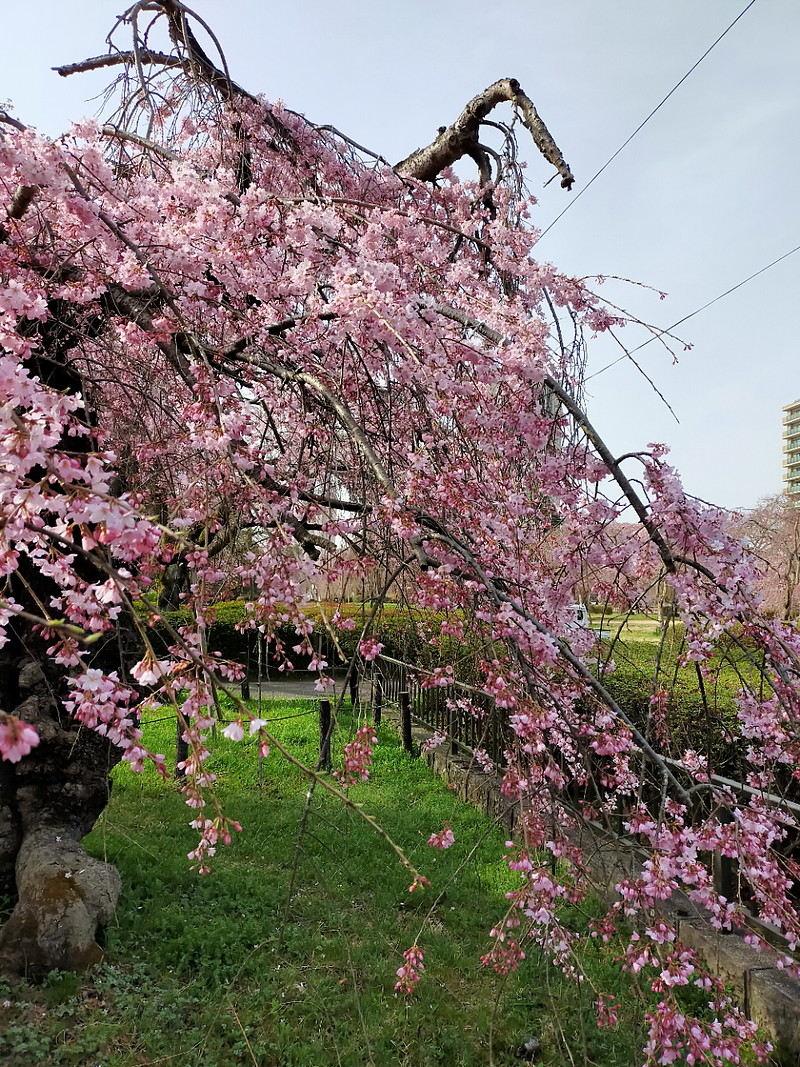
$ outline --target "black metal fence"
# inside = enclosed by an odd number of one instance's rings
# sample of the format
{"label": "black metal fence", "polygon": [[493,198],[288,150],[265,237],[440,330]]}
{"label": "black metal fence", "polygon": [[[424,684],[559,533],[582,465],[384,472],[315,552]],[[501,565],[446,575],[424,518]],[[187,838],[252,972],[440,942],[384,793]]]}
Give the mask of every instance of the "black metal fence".
{"label": "black metal fence", "polygon": [[[410,708],[412,718],[434,731],[446,735],[455,750],[460,744],[470,750],[483,749],[501,771],[507,764],[506,752],[512,750],[515,736],[510,726],[508,709],[498,707],[490,696],[464,683],[454,682],[446,686],[433,686],[426,684],[429,674],[402,661],[380,654],[372,665],[373,687],[378,680],[379,702],[396,705],[401,714],[405,705]],[[607,830],[624,837],[623,823],[640,801],[657,816],[663,800],[661,776],[648,769],[643,774],[639,794],[621,798],[616,811],[611,816],[607,811],[603,821]],[[738,900],[746,906],[750,897],[741,878],[736,860],[717,853],[708,853],[706,862],[713,875],[716,889],[729,900]],[[761,794],[745,784],[711,774],[709,783],[729,791],[745,802],[753,795],[759,795],[768,803],[788,810],[800,822],[800,805],[776,796]],[[599,803],[602,795],[600,766],[596,766],[590,776],[595,782],[578,789],[573,797],[579,807],[593,795]],[[680,762],[667,758],[666,762],[688,787],[693,780],[682,771]],[[800,833],[798,840],[789,850],[795,857],[800,851]],[[591,764],[599,761],[588,754]]]}
{"label": "black metal fence", "polygon": [[377,674],[380,678],[383,702],[402,707],[402,693],[408,693],[412,718],[436,732],[446,734],[449,740],[473,750],[480,749],[485,751],[496,767],[506,767],[506,753],[511,744],[513,736],[506,709],[498,709],[493,699],[473,686],[455,681],[445,686],[430,684],[430,675],[391,657],[379,655],[373,664],[373,677]]}

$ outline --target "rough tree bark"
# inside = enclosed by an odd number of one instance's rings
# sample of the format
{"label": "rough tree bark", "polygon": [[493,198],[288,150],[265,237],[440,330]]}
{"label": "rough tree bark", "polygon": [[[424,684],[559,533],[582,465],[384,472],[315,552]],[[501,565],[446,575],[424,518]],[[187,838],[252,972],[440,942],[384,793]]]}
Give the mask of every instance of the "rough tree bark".
{"label": "rough tree bark", "polygon": [[[445,169],[465,156],[472,158],[478,167],[481,184],[492,182],[490,153],[480,142],[481,126],[495,107],[504,102],[511,102],[541,154],[559,171],[562,187],[571,190],[575,179],[560,150],[531,100],[515,78],[503,78],[489,86],[468,103],[457,120],[449,126],[440,126],[437,138],[425,148],[417,149],[393,168],[398,174],[424,181],[433,181]],[[158,5],[166,17],[170,36],[179,54],[170,55],[141,47],[135,52],[116,52],[53,68],[62,77],[111,66],[140,67],[151,65],[183,69],[193,77],[204,80],[225,102],[240,97],[253,101],[255,97],[231,80],[228,70],[220,71],[202,48],[188,25],[182,8],[171,0],[163,0]],[[277,124],[286,149],[292,141],[281,125]],[[118,136],[131,137],[130,133],[115,131]]]}
{"label": "rough tree bark", "polygon": [[88,857],[80,843],[106,805],[110,790],[109,772],[122,754],[108,740],[72,721],[58,697],[64,682],[40,655],[35,641],[9,642],[0,661],[0,704],[36,729],[41,743],[17,764],[0,763],[0,871],[7,885],[15,872],[18,900],[12,915],[0,931],[0,971],[36,978],[54,969],[79,970],[103,958],[96,937],[97,925],[109,923],[121,886],[116,868]]}
{"label": "rough tree bark", "polygon": [[496,82],[471,100],[456,121],[450,127],[441,127],[435,141],[424,149],[418,149],[394,167],[396,172],[423,181],[432,181],[444,169],[467,155],[478,165],[481,180],[484,185],[491,180],[491,168],[488,155],[479,140],[481,124],[495,107],[502,102],[509,102],[514,105],[542,155],[557,168],[564,188],[571,189],[574,178],[559,149],[533,104],[516,79],[506,78]]}

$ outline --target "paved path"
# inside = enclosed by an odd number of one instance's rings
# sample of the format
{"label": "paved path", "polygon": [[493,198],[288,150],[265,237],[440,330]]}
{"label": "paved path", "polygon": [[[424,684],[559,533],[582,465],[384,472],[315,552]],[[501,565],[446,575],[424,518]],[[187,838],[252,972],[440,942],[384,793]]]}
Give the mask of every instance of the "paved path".
{"label": "paved path", "polygon": [[[261,680],[261,696],[270,699],[318,699],[322,694],[315,688],[318,676],[316,673],[304,671],[286,672],[271,671],[269,679]],[[346,671],[333,671],[335,690],[328,690],[326,695],[336,700],[341,693]],[[362,701],[369,698],[369,683],[362,681],[360,694]],[[257,698],[259,693],[259,682],[250,680],[251,697]]]}

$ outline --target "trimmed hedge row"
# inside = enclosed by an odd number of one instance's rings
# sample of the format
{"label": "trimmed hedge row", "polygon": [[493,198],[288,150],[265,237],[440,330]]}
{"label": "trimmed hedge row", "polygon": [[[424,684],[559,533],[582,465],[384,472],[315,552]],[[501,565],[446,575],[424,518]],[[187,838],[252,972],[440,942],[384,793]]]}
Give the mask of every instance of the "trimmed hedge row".
{"label": "trimmed hedge row", "polygon": [[[442,663],[460,661],[465,665],[459,677],[466,681],[474,680],[474,663],[480,648],[474,643],[441,634],[442,615],[433,612],[413,613],[403,607],[384,605],[374,620],[371,632],[383,643],[385,654],[414,663],[429,669]],[[215,619],[209,626],[207,635],[208,651],[220,653],[221,657],[241,663],[250,663],[252,670],[257,660],[256,631],[245,626],[249,617],[243,599],[215,604]],[[354,630],[333,628],[341,651],[346,659],[342,659],[326,629],[320,607],[310,606],[305,613],[316,625],[310,641],[332,667],[343,666],[356,650],[363,627],[370,615],[371,607],[367,604],[325,604],[324,611],[329,622],[337,609],[341,619],[354,621]],[[173,641],[168,630],[193,625],[193,614],[186,609],[162,613],[161,619],[149,628],[148,636],[156,652],[163,656]],[[275,632],[283,647],[285,656],[295,669],[307,669],[311,656],[294,651],[301,641],[291,623],[281,623]],[[276,654],[275,642],[271,640],[265,650],[265,666],[275,666],[282,661]],[[144,619],[145,612],[140,608],[139,614]]]}
{"label": "trimmed hedge row", "polygon": [[[746,658],[753,653],[738,649],[733,642],[724,642],[710,679],[703,679],[703,688],[694,665],[679,665],[681,628],[677,628],[675,643],[663,648],[658,683],[666,692],[663,722],[669,752],[678,757],[691,748],[706,756],[716,772],[735,776],[740,770],[741,751],[734,694],[741,688],[740,674],[749,677],[753,669]],[[486,653],[476,635],[466,634],[463,640],[440,633],[444,615],[434,612],[412,612],[401,606],[383,605],[371,629],[384,645],[384,653],[429,669],[452,662],[458,680],[479,684],[477,663]],[[617,641],[614,647],[615,671],[604,676],[604,684],[635,725],[644,731],[648,720],[658,649],[656,642]],[[249,663],[252,676],[257,660],[256,632],[244,627],[249,617],[243,600],[218,603],[208,633],[208,650],[242,664]],[[367,603],[338,605],[339,618],[354,620],[354,630],[335,630],[344,657],[352,657],[371,608]],[[191,624],[194,618],[187,609],[163,613],[163,620],[150,628],[149,639],[160,656],[172,642],[164,622],[174,629]],[[311,640],[332,668],[344,665],[325,628],[320,607],[311,606],[306,613],[316,624]],[[307,669],[311,657],[293,650],[301,642],[292,625],[284,622],[275,630],[287,658],[296,669]],[[273,641],[264,649],[264,668],[280,664]],[[334,603],[323,606],[329,621],[338,607]]]}

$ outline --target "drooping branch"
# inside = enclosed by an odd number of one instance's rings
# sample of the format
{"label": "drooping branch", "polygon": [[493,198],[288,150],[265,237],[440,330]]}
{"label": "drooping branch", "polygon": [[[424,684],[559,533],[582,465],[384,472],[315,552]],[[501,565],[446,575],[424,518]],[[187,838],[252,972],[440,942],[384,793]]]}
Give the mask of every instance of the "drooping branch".
{"label": "drooping branch", "polygon": [[[683,804],[690,807],[690,797],[659,753],[655,751],[646,739],[637,729],[602,682],[591,673],[580,658],[573,653],[567,642],[560,638],[502,590],[495,581],[486,574],[477,561],[474,555],[460,540],[444,529],[435,519],[436,538],[458,553],[475,573],[491,599],[497,606],[507,604],[517,616],[534,626],[536,630],[550,640],[583,683],[596,694],[614,717],[626,724],[636,745],[661,771],[664,776],[671,784],[676,795]],[[432,525],[425,521],[427,517],[421,516],[423,525]],[[511,639],[521,654],[521,650],[512,636]]]}
{"label": "drooping branch", "polygon": [[359,501],[341,499],[304,491],[298,491],[287,485],[283,485],[266,475],[262,480],[264,487],[282,496],[288,497],[297,492],[297,497],[304,502],[323,508],[361,515],[370,513],[373,509],[372,505]]}
{"label": "drooping branch", "polygon": [[124,141],[129,141],[148,151],[152,151],[171,161],[177,161],[181,160],[180,154],[151,140],[111,124],[105,124],[101,131],[104,135]]}
{"label": "drooping branch", "polygon": [[[121,285],[112,282],[108,287],[104,300],[105,310],[110,313],[121,315],[137,325],[141,329],[149,333],[155,332],[155,325],[142,299],[124,289]],[[194,375],[185,353],[181,351],[175,339],[168,341],[156,341],[157,346],[173,368],[180,374],[186,384],[191,388],[194,383]],[[162,296],[159,290],[156,295]]]}
{"label": "drooping branch", "polygon": [[[254,97],[230,79],[228,72],[219,70],[206,54],[187,22],[186,16],[188,12],[208,30],[208,26],[194,13],[175,0],[165,0],[155,6],[162,10],[167,19],[170,37],[178,49],[180,54],[169,54],[136,45],[133,50],[119,51],[51,68],[63,77],[107,67],[118,66],[139,67],[143,65],[182,69],[191,76],[199,76],[219,93],[225,101],[237,95],[255,102]],[[136,4],[128,13],[133,22],[142,5]]]}
{"label": "drooping branch", "polygon": [[[562,188],[571,189],[574,177],[560,150],[529,97],[514,77],[499,80],[472,99],[452,126],[441,128],[435,141],[425,148],[418,149],[395,166],[396,173],[423,181],[433,180],[445,168],[467,155],[477,162],[481,184],[487,185],[492,179],[490,155],[497,157],[495,152],[480,142],[480,132],[482,124],[497,125],[487,122],[487,116],[499,103],[510,102],[541,153],[559,171]],[[211,33],[206,23],[177,0],[163,0],[148,6],[148,10],[160,9],[167,21],[169,34],[177,53],[158,52],[138,44],[132,51],[120,51],[52,68],[62,76],[112,66],[136,67],[141,79],[142,64],[180,69],[191,78],[205,82],[226,102],[238,96],[256,103],[256,98],[231,80],[221,51],[224,70],[220,70],[204,51],[188,22],[187,14],[196,19]],[[271,116],[270,123],[291,143],[283,124]],[[128,14],[137,13],[141,5],[136,4]],[[498,160],[498,175],[502,169]]]}
{"label": "drooping branch", "polygon": [[17,221],[21,219],[32,202],[36,194],[38,186],[20,185],[15,192],[11,205],[8,210],[7,216],[9,220]]}
{"label": "drooping branch", "polygon": [[483,120],[501,102],[512,102],[542,155],[555,166],[561,176],[561,186],[570,190],[575,178],[546,126],[539,116],[534,105],[515,78],[505,78],[496,82],[472,99],[459,117],[451,126],[441,128],[435,141],[425,148],[419,149],[396,165],[395,170],[398,174],[430,182],[445,168],[467,155],[478,162],[482,180],[489,180],[486,148],[479,143],[479,132]]}
{"label": "drooping branch", "polygon": [[[61,77],[105,67],[126,67],[135,70],[148,115],[147,136],[138,142],[148,150],[163,152],[148,145],[156,116],[143,67],[154,67],[170,73],[183,107],[202,85],[211,91],[223,107],[235,113],[241,101],[259,106],[262,120],[275,134],[274,149],[292,154],[298,153],[298,146],[288,127],[269,107],[261,106],[255,96],[232,80],[221,46],[210,26],[196,13],[178,0],[139,0],[117,19],[116,27],[122,23],[129,23],[133,30],[133,49],[117,49],[104,56],[91,57],[83,61],[52,67]],[[166,28],[175,49],[170,53],[150,49],[147,42],[154,23],[162,17],[166,20]],[[219,53],[220,69],[204,51],[189,21],[194,20],[208,33]],[[127,91],[123,91],[123,105],[115,134],[119,138],[136,133],[135,129],[122,129],[130,124],[124,117],[126,107],[134,99]],[[137,16],[142,11],[157,12],[142,40],[138,33]],[[243,174],[247,169],[247,146],[238,122],[234,127],[242,138],[239,164]],[[235,198],[235,194],[228,194],[228,199]]]}
{"label": "drooping branch", "polygon": [[[257,104],[256,98],[231,79],[221,49],[220,54],[225,70],[220,70],[207,55],[188,23],[187,14],[197,20],[210,35],[219,49],[219,43],[205,20],[176,0],[165,0],[155,4],[136,4],[118,21],[130,21],[134,29],[134,46],[132,50],[115,51],[74,63],[52,67],[61,77],[107,67],[121,66],[134,67],[144,88],[142,66],[156,66],[165,69],[178,69],[194,81],[202,81],[217,93],[220,99],[227,102],[239,97]],[[143,10],[159,10],[167,20],[169,35],[177,50],[171,54],[154,50],[140,44],[137,34],[136,15]]]}
{"label": "drooping branch", "polygon": [[365,431],[354,417],[345,402],[315,376],[307,372],[283,366],[269,359],[264,355],[260,355],[256,361],[258,366],[284,381],[302,383],[310,387],[330,408],[337,416],[353,441],[361,452],[386,494],[395,495],[395,485],[372,446]]}
{"label": "drooping branch", "polygon": [[[629,454],[616,458],[576,400],[551,375],[544,375],[543,382],[566,408],[574,422],[590,441],[623,493],[658,553],[667,573],[674,574],[678,565],[691,569],[708,579],[716,588],[720,594],[727,595],[728,589],[710,569],[696,559],[676,553],[671,548],[651,516],[646,504],[622,470],[621,464],[624,459],[637,454]],[[502,334],[480,321],[455,308],[445,305],[436,305],[434,309],[437,313],[476,332],[492,345],[500,345],[503,340]],[[785,684],[790,684],[786,670],[764,646],[764,650],[769,656],[774,668]],[[778,639],[778,643],[789,659],[794,658],[791,650]]]}
{"label": "drooping branch", "polygon": [[[352,441],[360,452],[387,496],[394,497],[396,490],[393,480],[375,451],[365,430],[354,416],[345,402],[316,376],[304,371],[277,363],[262,352],[252,353],[236,353],[235,358],[255,366],[287,383],[294,382],[308,386],[336,416]],[[420,537],[411,539],[411,547],[421,567],[425,570],[432,562],[422,546]],[[345,510],[354,510],[353,505],[346,505]],[[359,503],[358,510],[367,510]],[[322,353],[315,351],[315,355],[325,357]]]}
{"label": "drooping branch", "polygon": [[[457,538],[447,531],[436,518],[423,513],[416,516],[423,530],[432,531],[434,540],[440,540],[461,556],[478,577],[489,596],[497,606],[505,604],[549,639],[582,682],[596,694],[615,718],[625,723],[630,730],[634,741],[661,771],[682,803],[689,805],[690,798],[663,759],[640,733],[609,692],[572,651],[567,644],[504,592],[500,585],[486,574],[471,551]],[[255,359],[261,368],[285,381],[304,382],[331,407],[372,469],[385,492],[393,495],[395,491],[392,480],[371,445],[364,430],[356,420],[343,400],[314,375],[276,363],[261,353]],[[424,569],[436,563],[423,547],[423,535],[411,539],[411,546]],[[648,525],[648,530],[661,552],[661,545],[667,558],[672,562],[669,549],[636,496]],[[441,313],[477,329],[482,325],[456,312],[446,315],[452,309],[436,307]],[[555,381],[548,376],[546,381],[562,400],[566,397],[574,407],[574,403]],[[488,326],[480,332],[495,344],[503,339]],[[618,466],[615,475],[627,481]],[[600,441],[606,455],[614,462],[605,445]],[[635,492],[628,483],[629,492],[635,497]],[[598,442],[590,436],[594,445]]]}
{"label": "drooping branch", "polygon": [[[21,184],[16,189],[10,205],[6,211],[6,217],[8,221],[20,221],[33,201],[38,191],[39,187],[35,185],[27,185]],[[13,119],[0,108],[0,122],[5,122],[21,132],[26,130],[25,125]],[[8,232],[0,222],[0,244],[8,238]]]}
{"label": "drooping branch", "polygon": [[[158,5],[164,12],[168,21],[170,37],[178,49],[185,51],[194,74],[198,74],[219,93],[223,100],[228,100],[239,94],[256,103],[256,98],[231,80],[219,42],[206,22],[195,12],[190,10],[177,0],[162,0]],[[187,14],[191,14],[204,28],[214,40],[225,67],[224,71],[219,70],[204,51],[188,23]]]}
{"label": "drooping branch", "polygon": [[0,107],[0,123],[9,125],[13,128],[18,130],[23,133],[26,129],[25,125],[12,117],[4,110]]}
{"label": "drooping branch", "polygon": [[[667,571],[674,574],[676,559],[650,516],[645,505],[607,446],[584,412],[564,388],[548,374],[543,380],[569,412],[575,422],[585,434],[622,490],[657,550]],[[713,575],[704,569],[705,575],[713,579]],[[699,570],[700,565],[694,564]]]}

